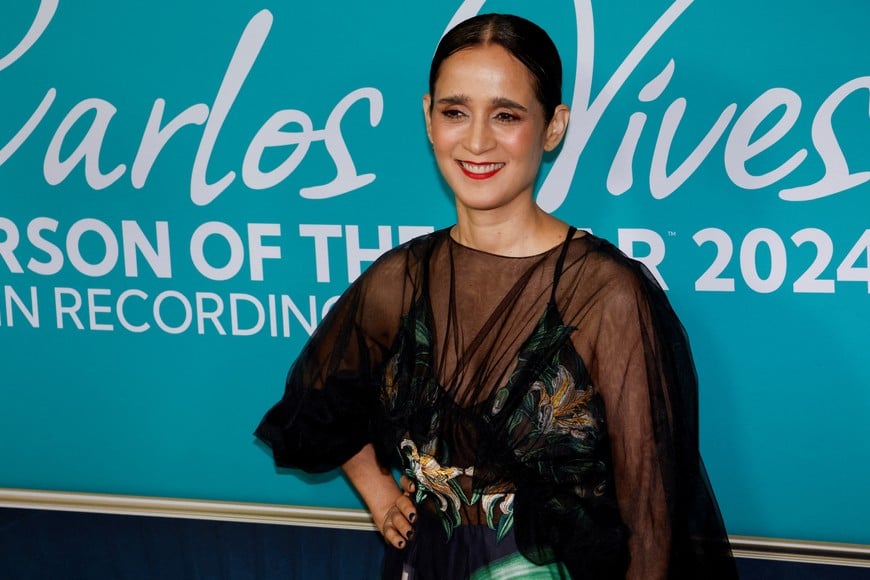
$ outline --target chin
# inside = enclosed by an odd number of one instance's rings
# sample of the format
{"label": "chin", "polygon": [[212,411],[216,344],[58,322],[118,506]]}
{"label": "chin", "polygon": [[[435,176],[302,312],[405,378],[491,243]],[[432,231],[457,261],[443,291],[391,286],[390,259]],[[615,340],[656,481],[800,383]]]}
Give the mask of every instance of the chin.
{"label": "chin", "polygon": [[512,204],[518,198],[514,197],[509,198],[480,195],[458,195],[454,193],[454,198],[457,209],[461,207],[468,210],[479,211],[485,211],[496,210]]}

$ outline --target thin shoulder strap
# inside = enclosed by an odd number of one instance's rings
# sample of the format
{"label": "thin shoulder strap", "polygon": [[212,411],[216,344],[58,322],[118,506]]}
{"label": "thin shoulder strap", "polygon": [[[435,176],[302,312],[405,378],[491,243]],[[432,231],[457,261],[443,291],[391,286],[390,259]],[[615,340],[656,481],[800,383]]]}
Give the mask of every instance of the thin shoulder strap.
{"label": "thin shoulder strap", "polygon": [[555,266],[550,301],[555,301],[555,296],[557,287],[563,268],[565,258],[571,241],[574,237],[577,230],[575,226],[570,226],[556,263]]}

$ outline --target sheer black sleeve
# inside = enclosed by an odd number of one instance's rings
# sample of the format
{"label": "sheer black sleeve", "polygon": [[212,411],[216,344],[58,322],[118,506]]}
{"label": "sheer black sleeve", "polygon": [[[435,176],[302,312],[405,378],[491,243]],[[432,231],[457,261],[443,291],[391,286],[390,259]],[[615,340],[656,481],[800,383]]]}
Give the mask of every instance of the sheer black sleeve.
{"label": "sheer black sleeve", "polygon": [[593,303],[597,313],[589,316],[587,328],[595,328],[589,345],[590,374],[604,401],[613,460],[614,479],[620,514],[629,531],[629,561],[626,579],[737,579],[725,529],[699,454],[698,425],[697,378],[685,331],[657,283],[642,265],[629,260],[610,247],[596,268],[599,285]]}
{"label": "sheer black sleeve", "polygon": [[276,464],[283,467],[296,467],[311,472],[323,472],[340,466],[372,439],[374,408],[384,356],[393,341],[407,300],[408,281],[406,253],[399,248],[386,255],[373,265],[345,292],[320,324],[290,369],[282,399],[267,412],[255,432],[256,436],[271,447]]}

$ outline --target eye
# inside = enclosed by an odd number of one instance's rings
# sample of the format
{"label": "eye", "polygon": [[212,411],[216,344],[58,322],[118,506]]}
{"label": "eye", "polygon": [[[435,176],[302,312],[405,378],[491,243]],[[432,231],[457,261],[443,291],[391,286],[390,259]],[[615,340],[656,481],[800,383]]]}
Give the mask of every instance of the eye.
{"label": "eye", "polygon": [[513,123],[519,121],[520,117],[512,113],[502,111],[496,114],[495,117],[496,120],[503,123]]}
{"label": "eye", "polygon": [[448,109],[441,110],[441,115],[450,120],[457,120],[464,117],[464,113],[457,109]]}

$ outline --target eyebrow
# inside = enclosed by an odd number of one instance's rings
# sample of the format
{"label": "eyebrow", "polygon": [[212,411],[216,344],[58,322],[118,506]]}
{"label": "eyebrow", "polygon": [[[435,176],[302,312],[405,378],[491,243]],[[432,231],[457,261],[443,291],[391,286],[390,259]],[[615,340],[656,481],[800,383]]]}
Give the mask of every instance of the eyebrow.
{"label": "eyebrow", "polygon": [[[492,99],[491,104],[495,107],[503,107],[524,112],[528,112],[528,108],[506,97],[497,97]],[[466,95],[459,94],[441,98],[437,102],[442,105],[466,105],[472,100]]]}

